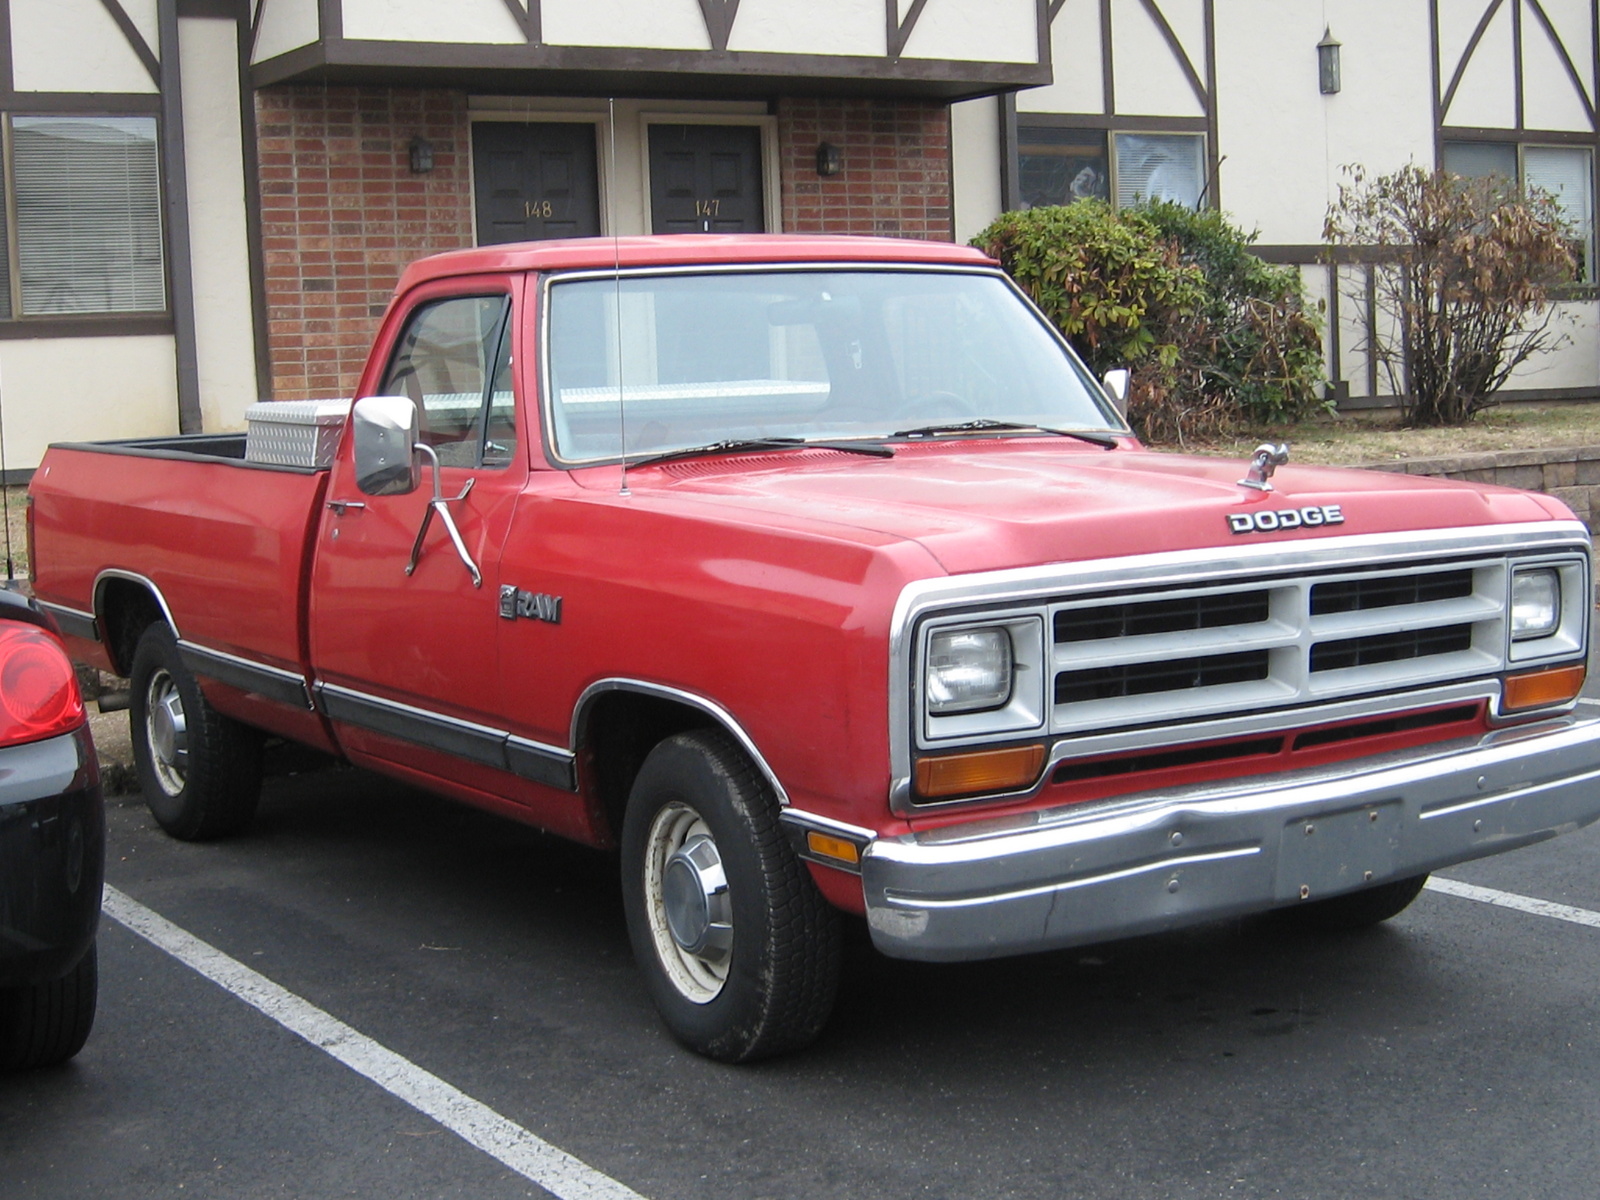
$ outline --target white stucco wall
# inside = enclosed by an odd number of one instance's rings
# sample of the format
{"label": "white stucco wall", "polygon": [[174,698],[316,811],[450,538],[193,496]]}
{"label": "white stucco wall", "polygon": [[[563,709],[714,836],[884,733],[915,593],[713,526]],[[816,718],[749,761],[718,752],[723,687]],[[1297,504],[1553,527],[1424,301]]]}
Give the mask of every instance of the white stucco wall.
{"label": "white stucco wall", "polygon": [[[1219,172],[1221,205],[1246,229],[1259,229],[1263,243],[1318,243],[1328,205],[1336,198],[1344,165],[1361,163],[1370,173],[1391,171],[1413,159],[1431,167],[1433,140],[1428,20],[1425,6],[1399,7],[1386,0],[1329,0],[1324,10],[1270,0],[1245,0],[1218,9],[1218,95],[1219,153],[1227,157]],[[1325,97],[1318,89],[1316,46],[1326,26],[1341,43],[1343,87],[1340,93]]]}
{"label": "white stucco wall", "polygon": [[1053,83],[1019,92],[1015,99],[1019,112],[1031,111],[1085,114],[1104,113],[1100,10],[1098,0],[1066,0],[1050,28]]}
{"label": "white stucco wall", "polygon": [[446,5],[433,0],[342,0],[343,33],[346,38],[443,43],[523,44],[526,40],[519,25],[502,0],[452,0]]}
{"label": "white stucco wall", "polygon": [[260,62],[317,40],[320,35],[318,0],[259,0],[259,23],[251,62]]}
{"label": "white stucco wall", "polygon": [[741,0],[728,45],[729,50],[822,55],[884,55],[887,46],[883,3],[862,3],[857,0],[814,0],[799,5],[790,0]]}
{"label": "white stucco wall", "polygon": [[[155,93],[158,89],[154,80],[100,0],[13,0],[10,6],[14,82],[17,91]],[[158,53],[157,41],[149,40],[151,52]]]}
{"label": "white stucco wall", "polygon": [[[1112,0],[1112,58],[1116,111],[1122,114],[1189,117],[1204,116],[1204,107],[1165,37],[1139,0]],[[1179,43],[1194,70],[1203,82],[1205,75],[1203,16],[1200,35],[1191,46]],[[1162,10],[1171,9],[1174,15],[1195,16],[1196,0],[1167,0]],[[1192,28],[1193,20],[1183,20],[1180,24]],[[1168,18],[1176,36],[1178,27]],[[1219,20],[1224,6],[1219,6]]]}
{"label": "white stucco wall", "polygon": [[236,27],[232,22],[212,19],[182,19],[180,24],[180,48],[199,389],[204,431],[243,429],[245,408],[258,399],[243,161]]}
{"label": "white stucco wall", "polygon": [[1001,176],[1000,101],[992,97],[955,104],[951,109],[953,219],[956,242],[965,244],[1001,211]]}
{"label": "white stucco wall", "polygon": [[177,404],[174,342],[170,335],[0,341],[0,402],[3,406],[5,465],[11,470],[36,468],[49,442],[166,435],[177,433]]}
{"label": "white stucco wall", "polygon": [[543,36],[548,45],[620,46],[699,50],[711,48],[698,0],[545,0],[541,7]]}
{"label": "white stucco wall", "polygon": [[1037,40],[1037,9],[1033,0],[986,0],[980,5],[968,0],[929,0],[906,42],[902,57],[972,61],[1036,62],[1038,57]]}

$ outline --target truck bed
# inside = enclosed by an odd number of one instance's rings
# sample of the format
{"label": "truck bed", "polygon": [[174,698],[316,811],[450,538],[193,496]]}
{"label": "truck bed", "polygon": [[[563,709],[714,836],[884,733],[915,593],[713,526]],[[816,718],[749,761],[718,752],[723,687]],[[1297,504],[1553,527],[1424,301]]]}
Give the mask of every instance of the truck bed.
{"label": "truck bed", "polygon": [[[303,589],[310,539],[315,536],[328,473],[322,470],[245,462],[243,433],[56,445],[50,449],[32,483],[36,595],[44,603],[87,615],[95,612],[95,591],[119,577],[150,580],[167,608],[174,627],[184,641],[299,671],[304,670]],[[113,668],[103,641],[77,647],[88,659]],[[115,631],[95,630],[100,639],[114,638]]]}

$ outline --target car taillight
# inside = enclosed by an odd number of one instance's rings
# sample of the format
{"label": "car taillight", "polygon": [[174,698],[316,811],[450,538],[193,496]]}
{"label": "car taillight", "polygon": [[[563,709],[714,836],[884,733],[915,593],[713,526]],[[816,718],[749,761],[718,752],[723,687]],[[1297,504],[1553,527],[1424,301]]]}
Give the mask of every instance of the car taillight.
{"label": "car taillight", "polygon": [[85,710],[71,662],[59,642],[46,631],[31,625],[6,623],[0,630],[0,745],[15,745],[73,731],[84,721]]}

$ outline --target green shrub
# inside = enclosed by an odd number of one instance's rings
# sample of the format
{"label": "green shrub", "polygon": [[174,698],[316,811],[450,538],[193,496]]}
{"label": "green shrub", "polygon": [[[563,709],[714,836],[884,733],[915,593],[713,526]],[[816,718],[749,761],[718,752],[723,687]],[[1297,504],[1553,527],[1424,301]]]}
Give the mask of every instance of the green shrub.
{"label": "green shrub", "polygon": [[1129,416],[1142,437],[1155,441],[1181,441],[1187,436],[1216,433],[1244,421],[1255,423],[1292,419],[1316,405],[1321,375],[1321,335],[1293,268],[1269,266],[1247,250],[1253,239],[1229,224],[1223,215],[1157,202],[1113,212],[1103,201],[1091,201],[1003,214],[972,242],[996,259],[1062,331],[1097,374],[1117,365],[1133,369]]}

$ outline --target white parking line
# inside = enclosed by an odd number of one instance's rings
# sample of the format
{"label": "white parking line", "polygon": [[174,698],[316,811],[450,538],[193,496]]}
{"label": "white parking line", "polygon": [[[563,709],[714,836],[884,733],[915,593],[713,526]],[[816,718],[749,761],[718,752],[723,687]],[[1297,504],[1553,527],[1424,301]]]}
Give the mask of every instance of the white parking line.
{"label": "white parking line", "polygon": [[105,888],[103,912],[149,942],[489,1155],[562,1200],[644,1200],[639,1194],[545,1141],[427,1071],[199,939],[109,885]]}
{"label": "white parking line", "polygon": [[1428,890],[1586,926],[1600,928],[1600,913],[1516,894],[1464,883],[1435,876],[1429,879],[1425,886]]}

